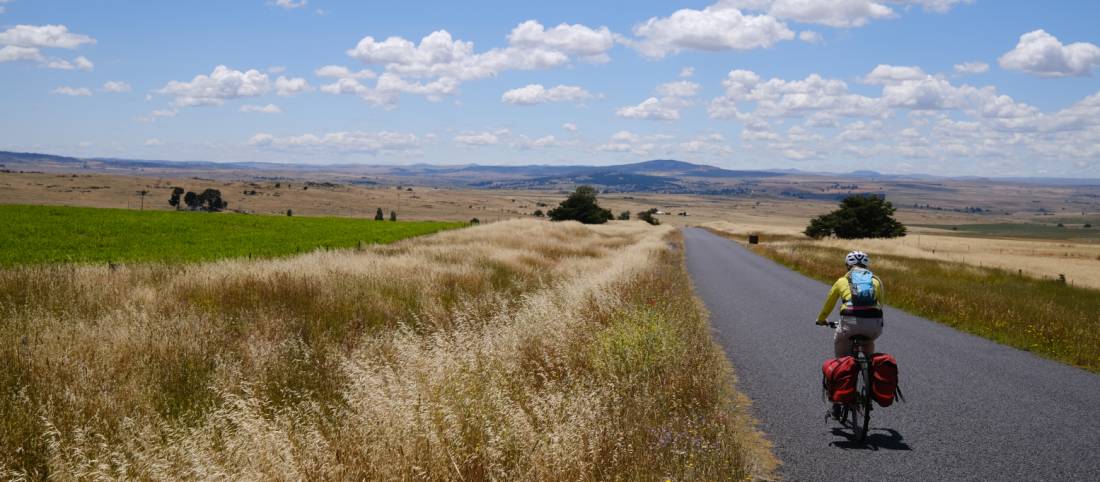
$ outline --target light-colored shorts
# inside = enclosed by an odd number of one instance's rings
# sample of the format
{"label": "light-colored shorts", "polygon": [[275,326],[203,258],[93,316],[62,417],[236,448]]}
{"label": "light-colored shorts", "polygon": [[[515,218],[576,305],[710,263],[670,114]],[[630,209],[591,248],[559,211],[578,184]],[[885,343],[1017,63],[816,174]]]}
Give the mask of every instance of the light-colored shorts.
{"label": "light-colored shorts", "polygon": [[883,318],[859,318],[846,316],[842,316],[837,326],[834,338],[834,344],[835,356],[838,357],[849,355],[851,351],[851,344],[850,337],[857,335],[862,335],[870,340],[864,344],[864,352],[867,354],[873,354],[875,346],[874,341],[880,336],[883,330]]}

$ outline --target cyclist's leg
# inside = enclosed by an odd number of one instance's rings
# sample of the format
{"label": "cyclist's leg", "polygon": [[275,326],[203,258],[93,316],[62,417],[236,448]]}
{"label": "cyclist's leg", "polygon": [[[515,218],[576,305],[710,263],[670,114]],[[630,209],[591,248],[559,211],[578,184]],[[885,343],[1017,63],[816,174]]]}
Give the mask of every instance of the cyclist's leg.
{"label": "cyclist's leg", "polygon": [[841,317],[841,319],[837,324],[836,330],[834,334],[834,353],[837,358],[844,356],[849,355],[851,351],[851,347],[850,336],[852,335],[849,324],[845,322],[847,317]]}

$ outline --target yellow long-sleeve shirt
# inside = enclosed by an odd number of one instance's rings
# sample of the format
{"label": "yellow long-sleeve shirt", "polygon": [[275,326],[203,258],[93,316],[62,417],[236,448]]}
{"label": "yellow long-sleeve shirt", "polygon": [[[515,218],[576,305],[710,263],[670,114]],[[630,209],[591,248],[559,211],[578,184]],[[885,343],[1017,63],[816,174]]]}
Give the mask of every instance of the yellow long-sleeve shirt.
{"label": "yellow long-sleeve shirt", "polygon": [[[834,283],[829,292],[824,305],[818,317],[818,321],[825,321],[834,308],[838,300],[844,303],[850,302],[852,295],[847,275],[840,278]],[[872,278],[872,283],[874,287],[877,302],[876,306],[881,310],[881,304],[884,297],[884,292],[881,280],[877,276]]]}

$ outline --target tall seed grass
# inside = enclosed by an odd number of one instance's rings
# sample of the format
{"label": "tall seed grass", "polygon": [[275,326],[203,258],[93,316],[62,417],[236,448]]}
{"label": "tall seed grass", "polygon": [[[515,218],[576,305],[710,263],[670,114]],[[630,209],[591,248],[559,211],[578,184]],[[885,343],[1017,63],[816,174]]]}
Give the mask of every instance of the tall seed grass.
{"label": "tall seed grass", "polygon": [[594,227],[513,220],[359,251],[321,252],[285,259],[178,265],[133,265],[114,270],[91,266],[37,266],[0,269],[0,426],[0,477],[17,479],[74,478],[342,480],[350,479],[511,480],[757,479],[770,477],[775,461],[745,412],[746,400],[733,391],[729,363],[711,339],[706,317],[683,267],[682,246],[672,230],[636,223]]}
{"label": "tall seed grass", "polygon": [[[907,311],[992,340],[1029,351],[1092,371],[1100,373],[1100,291],[1072,286],[1052,280],[1037,279],[1000,269],[961,265],[956,263],[870,253],[874,260],[873,270],[885,281],[886,303]],[[842,259],[847,251],[839,248],[818,246],[810,242],[781,242],[773,244],[766,243],[752,247],[757,252],[811,277],[830,283],[843,275]]]}

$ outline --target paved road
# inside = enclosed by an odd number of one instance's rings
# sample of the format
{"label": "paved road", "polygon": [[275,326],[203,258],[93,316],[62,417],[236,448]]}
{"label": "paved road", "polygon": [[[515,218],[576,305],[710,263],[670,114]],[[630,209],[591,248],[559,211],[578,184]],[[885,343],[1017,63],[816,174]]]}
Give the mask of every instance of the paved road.
{"label": "paved road", "polygon": [[[758,256],[732,242],[700,229],[685,229],[687,264],[699,294],[709,309],[718,342],[725,348],[740,378],[740,387],[754,402],[753,410],[783,463],[780,474],[788,480],[1100,480],[1100,376],[1043,359],[892,309],[887,309],[885,331],[876,348],[897,356],[903,389],[909,403],[873,411],[868,446],[856,445],[835,422],[826,422],[820,391],[820,363],[832,354],[831,330],[811,324],[829,287]],[[887,294],[890,284],[904,281],[886,279]]]}

